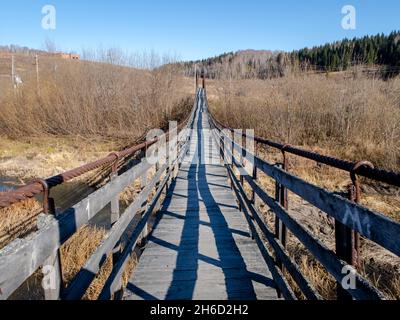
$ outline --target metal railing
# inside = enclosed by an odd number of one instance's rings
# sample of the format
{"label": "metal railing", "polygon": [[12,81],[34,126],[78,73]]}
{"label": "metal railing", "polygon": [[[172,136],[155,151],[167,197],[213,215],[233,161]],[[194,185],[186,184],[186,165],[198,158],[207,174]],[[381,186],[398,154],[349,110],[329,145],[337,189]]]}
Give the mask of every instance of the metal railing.
{"label": "metal railing", "polygon": [[[52,210],[51,199],[48,198],[48,194],[51,188],[53,188],[78,177],[106,166],[111,166],[113,174],[128,158],[135,156],[137,153],[144,152],[158,141],[159,141],[159,137],[152,140],[144,142],[122,151],[111,153],[106,157],[73,169],[52,177],[45,179],[37,179],[15,190],[3,193],[0,194],[0,209],[8,207],[18,202],[26,200],[40,194],[44,193],[44,211],[47,213]],[[181,130],[187,123],[191,114],[178,126],[178,130]]]}
{"label": "metal railing", "polygon": [[[294,235],[338,283],[338,299],[384,299],[384,295],[357,271],[360,261],[359,247],[360,235],[376,243],[400,257],[400,224],[385,216],[360,205],[360,186],[356,176],[358,175],[400,187],[400,174],[377,169],[366,161],[355,163],[326,156],[287,145],[283,145],[260,137],[249,137],[226,126],[219,122],[209,113],[210,125],[214,132],[214,137],[219,145],[221,157],[226,165],[232,185],[238,199],[240,207],[247,219],[254,237],[258,244],[273,275],[281,294],[287,299],[297,299],[285,276],[284,269],[288,272],[306,299],[322,299],[309,280],[304,277],[298,264],[292,259],[287,250],[288,230]],[[353,183],[349,191],[348,199],[307,182],[288,172],[288,153],[312,160],[349,172]],[[335,251],[331,250],[291,216],[289,210],[288,190],[335,219]],[[283,164],[273,164],[257,156],[257,150],[252,153],[237,142],[244,138],[254,138],[255,143],[275,148],[283,153]],[[275,229],[271,231],[257,205],[260,200],[275,214]],[[275,181],[275,195],[268,194],[258,180],[258,172],[262,172]],[[341,284],[346,274],[342,272],[351,265],[354,269],[355,287],[344,289]],[[245,182],[251,188],[251,197],[245,191]],[[265,243],[269,244],[269,250]]]}

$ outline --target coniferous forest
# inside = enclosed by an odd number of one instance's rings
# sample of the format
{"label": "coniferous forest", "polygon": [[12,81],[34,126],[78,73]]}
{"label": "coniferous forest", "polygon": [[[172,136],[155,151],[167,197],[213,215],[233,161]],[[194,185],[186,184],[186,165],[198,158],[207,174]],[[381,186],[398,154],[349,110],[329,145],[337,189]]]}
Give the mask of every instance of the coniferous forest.
{"label": "coniferous forest", "polygon": [[223,78],[238,79],[249,79],[253,78],[266,79],[284,76],[292,71],[310,71],[325,72],[344,71],[353,66],[364,66],[368,68],[379,67],[379,71],[385,78],[400,74],[400,31],[394,31],[388,35],[381,34],[359,38],[347,39],[311,48],[305,48],[291,52],[258,50],[248,50],[226,53],[219,56],[202,60],[179,63],[187,76],[193,76],[196,70],[206,70],[209,77],[219,79]]}
{"label": "coniferous forest", "polygon": [[307,48],[292,52],[290,56],[293,64],[298,63],[303,64],[308,63],[317,69],[328,70],[345,70],[354,64],[379,65],[384,65],[392,67],[400,67],[400,32],[393,32],[387,36],[383,34],[372,36],[366,36],[362,38],[346,39],[331,44],[327,44],[309,49]]}

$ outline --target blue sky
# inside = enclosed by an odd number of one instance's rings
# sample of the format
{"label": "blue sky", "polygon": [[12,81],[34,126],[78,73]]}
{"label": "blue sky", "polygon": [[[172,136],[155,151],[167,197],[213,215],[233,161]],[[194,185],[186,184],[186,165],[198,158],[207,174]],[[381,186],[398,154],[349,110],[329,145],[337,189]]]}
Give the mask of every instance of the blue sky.
{"label": "blue sky", "polygon": [[[400,29],[400,1],[396,0],[244,0],[209,0],[195,1],[173,0],[95,0],[47,0],[43,1],[29,0],[0,0],[0,44],[17,44],[41,49],[46,38],[52,39],[65,51],[80,51],[83,47],[90,48],[117,46],[122,49],[132,51],[154,50],[160,53],[178,54],[184,60],[203,58],[241,49],[256,49],[291,50],[326,43],[346,37],[362,36],[367,34],[386,33]],[[41,8],[47,4],[55,5],[57,12],[57,21],[56,30],[48,31],[41,28],[42,17]],[[341,28],[342,15],[341,10],[344,5],[353,5],[357,11],[357,30],[345,30]]]}

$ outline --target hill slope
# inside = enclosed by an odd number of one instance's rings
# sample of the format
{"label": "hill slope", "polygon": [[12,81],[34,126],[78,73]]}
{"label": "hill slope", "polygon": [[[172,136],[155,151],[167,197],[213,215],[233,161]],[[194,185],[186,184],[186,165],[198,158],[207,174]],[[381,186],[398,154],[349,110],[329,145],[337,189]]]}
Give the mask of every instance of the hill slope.
{"label": "hill slope", "polygon": [[245,50],[236,52],[225,53],[219,56],[203,60],[186,62],[179,64],[186,76],[194,76],[196,67],[201,70],[206,70],[209,77],[220,79],[249,79],[254,78],[265,79],[282,76],[293,71],[318,71],[322,72],[343,71],[348,69],[355,65],[379,66],[379,72],[386,76],[392,76],[400,73],[400,32],[395,31],[387,35],[381,34],[374,36],[367,36],[360,38],[348,39],[310,48],[306,48],[291,52],[259,50]]}

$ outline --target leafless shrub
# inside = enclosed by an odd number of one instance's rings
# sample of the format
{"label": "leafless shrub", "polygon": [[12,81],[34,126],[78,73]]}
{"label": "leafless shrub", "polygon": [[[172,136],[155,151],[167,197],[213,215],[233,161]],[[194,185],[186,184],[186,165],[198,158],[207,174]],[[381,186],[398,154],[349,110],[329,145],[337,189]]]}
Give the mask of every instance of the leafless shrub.
{"label": "leafless shrub", "polygon": [[[25,135],[29,136],[52,135],[93,135],[132,140],[144,134],[148,129],[157,127],[162,128],[176,109],[183,109],[180,115],[189,111],[192,105],[191,100],[186,94],[179,90],[182,79],[176,74],[173,68],[162,68],[151,70],[140,70],[122,66],[126,58],[122,53],[115,49],[105,51],[101,59],[108,63],[80,61],[71,61],[45,57],[40,57],[40,75],[38,84],[32,70],[23,85],[15,91],[9,90],[8,94],[0,101],[0,134],[16,138]],[[31,68],[32,61],[27,61],[25,67]]]}

